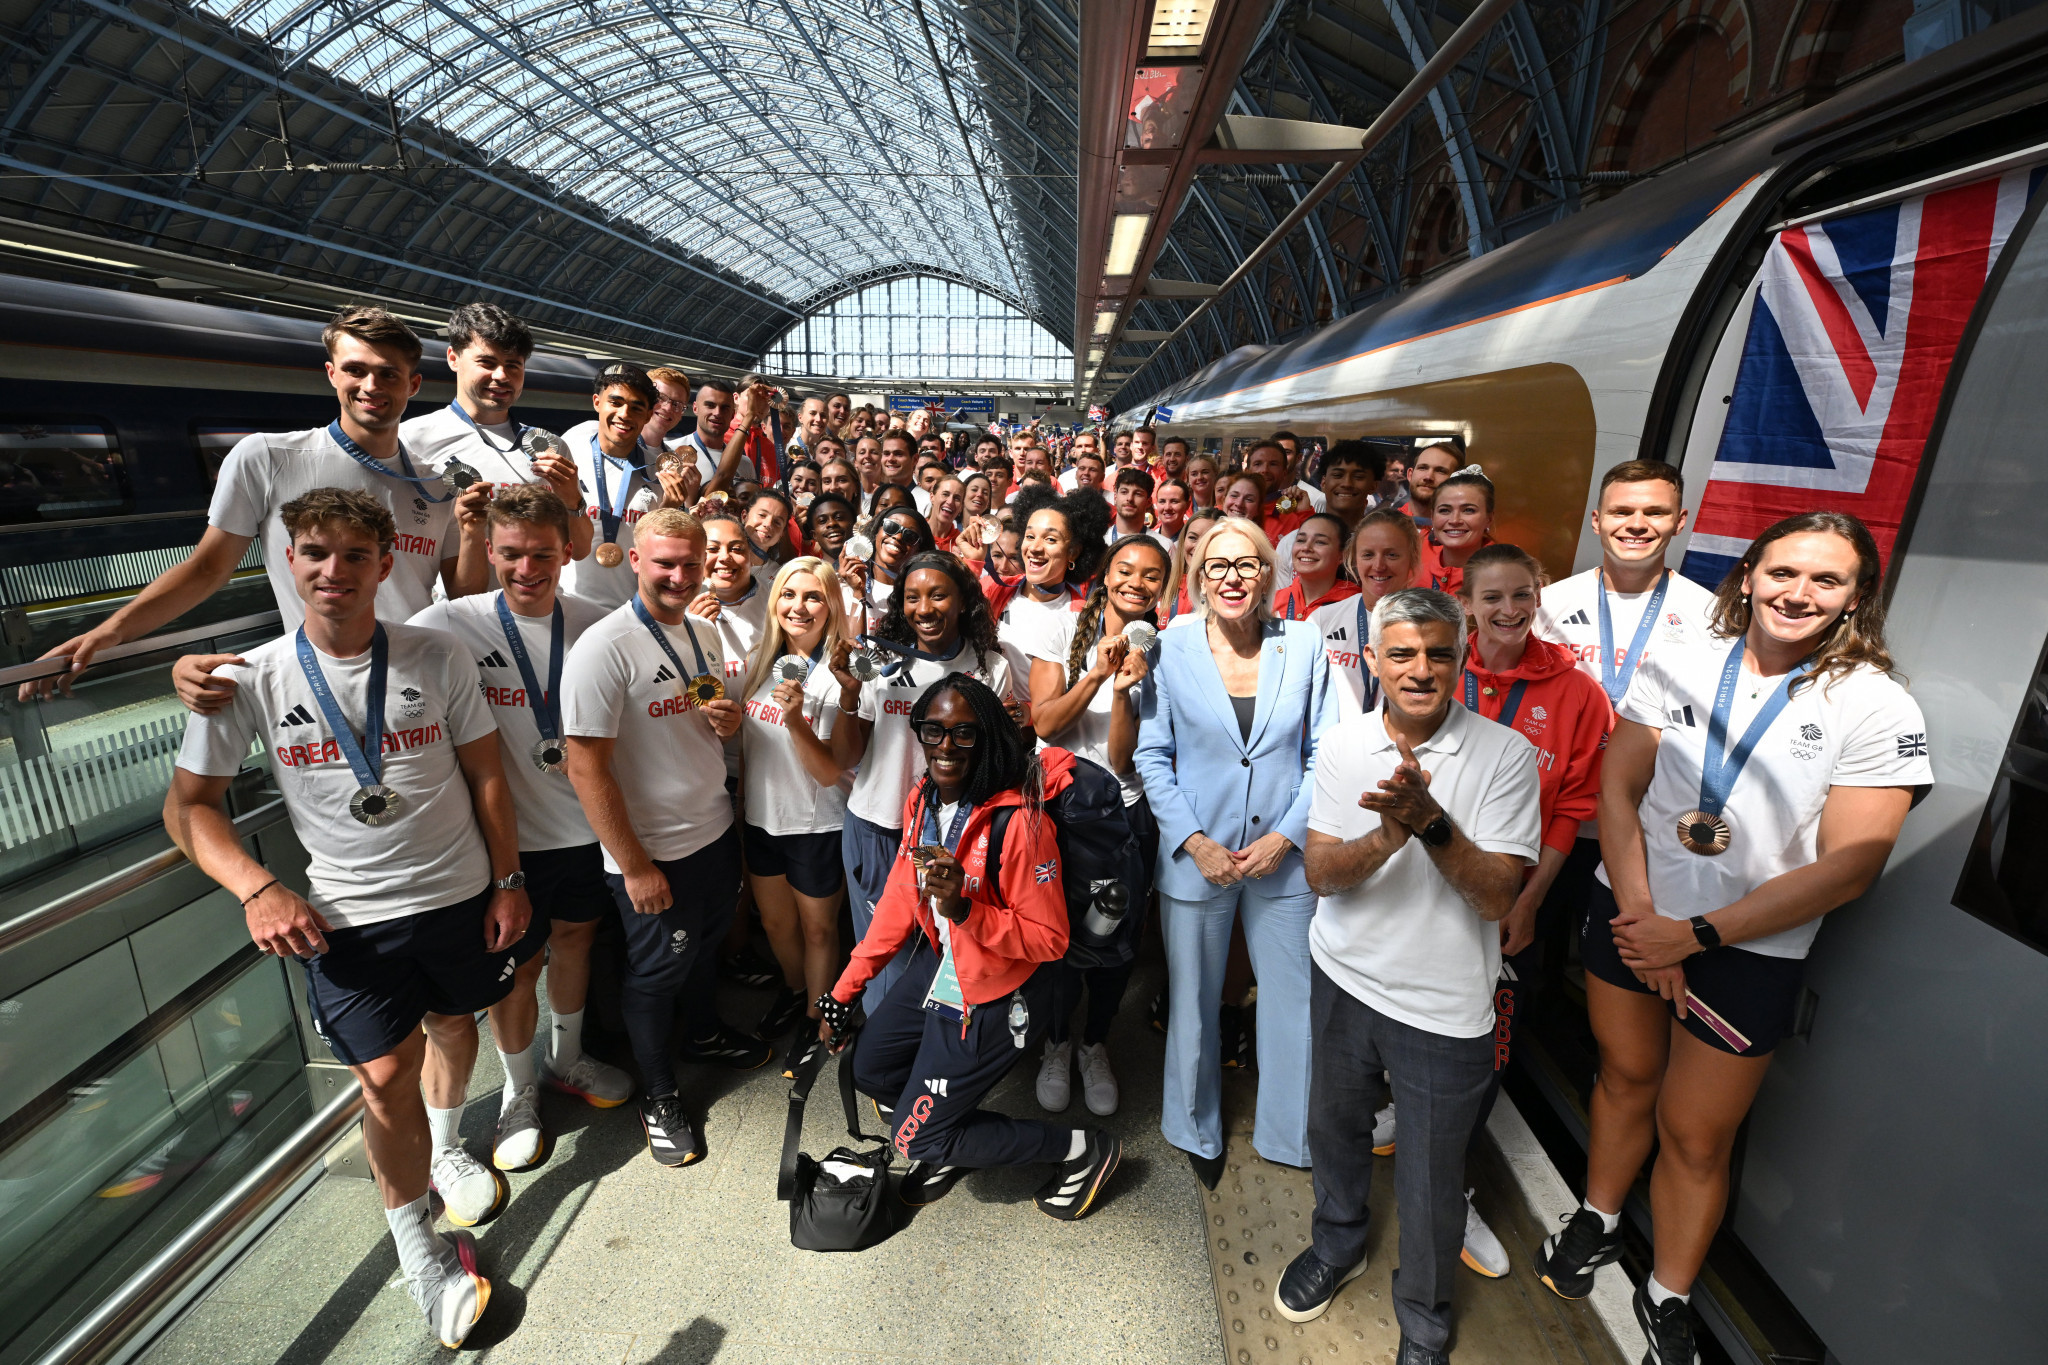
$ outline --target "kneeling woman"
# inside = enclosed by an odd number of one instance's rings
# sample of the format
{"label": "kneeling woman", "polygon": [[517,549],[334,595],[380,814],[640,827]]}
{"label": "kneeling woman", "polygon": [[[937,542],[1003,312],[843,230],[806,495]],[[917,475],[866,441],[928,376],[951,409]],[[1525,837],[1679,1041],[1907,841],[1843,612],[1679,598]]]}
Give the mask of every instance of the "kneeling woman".
{"label": "kneeling woman", "polygon": [[1860,895],[1882,873],[1917,788],[1932,782],[1921,709],[1892,676],[1883,636],[1880,557],[1869,531],[1851,515],[1819,511],[1787,518],[1761,534],[1718,586],[1709,640],[1659,651],[1625,694],[1604,761],[1598,814],[1603,859],[1581,938],[1588,1009],[1599,1047],[1585,1204],[1545,1246],[1539,1276],[1558,1294],[1575,1299],[1590,1293],[1596,1268],[1620,1255],[1619,1215],[1638,1170],[1658,1144],[1649,1187],[1655,1262],[1634,1303],[1657,1365],[1697,1359],[1687,1298],[1726,1208],[1731,1150],[1780,1040],[1791,1028],[1806,956],[1824,915]]}
{"label": "kneeling woman", "polygon": [[867,982],[919,931],[923,934],[900,978],[872,1008],[851,1059],[856,1087],[890,1109],[895,1150],[915,1163],[900,1187],[906,1203],[930,1204],[971,1169],[1054,1162],[1059,1168],[1035,1198],[1040,1210],[1066,1221],[1084,1216],[1121,1158],[1120,1141],[1109,1132],[1011,1118],[978,1108],[979,1102],[1045,1032],[1052,1018],[1053,966],[1068,949],[1068,923],[1054,827],[1032,796],[1041,785],[1029,738],[1009,717],[999,694],[973,678],[952,673],[928,687],[911,707],[910,724],[926,766],[903,807],[903,838],[870,927],[834,988],[817,1002],[824,1015],[819,1037],[833,1042]]}

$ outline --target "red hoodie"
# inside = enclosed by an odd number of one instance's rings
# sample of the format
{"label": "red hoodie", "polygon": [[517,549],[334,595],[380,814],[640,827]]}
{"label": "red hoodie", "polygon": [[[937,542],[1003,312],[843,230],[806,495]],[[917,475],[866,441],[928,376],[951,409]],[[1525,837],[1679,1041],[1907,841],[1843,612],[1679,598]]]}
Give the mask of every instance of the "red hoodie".
{"label": "red hoodie", "polygon": [[[1069,941],[1069,924],[1054,825],[1042,810],[1027,809],[1021,791],[1002,791],[971,812],[958,844],[970,911],[965,921],[949,927],[955,967],[964,999],[971,1005],[984,1005],[1016,991],[1041,963],[1064,957]],[[916,889],[916,874],[906,854],[923,841],[918,782],[908,797],[902,818],[904,836],[868,930],[831,993],[848,1002],[919,928],[935,947],[940,941],[933,915]],[[986,885],[989,837],[995,811],[1004,807],[1017,808],[1004,831],[997,885]],[[1049,795],[1063,786],[1074,760],[1068,752],[1048,746],[1040,755]]]}
{"label": "red hoodie", "polygon": [[1324,605],[1358,595],[1360,590],[1357,583],[1341,577],[1335,580],[1331,589],[1313,601],[1305,601],[1305,585],[1302,579],[1296,578],[1276,594],[1273,606],[1274,612],[1285,620],[1306,620],[1311,612]]}
{"label": "red hoodie", "polygon": [[[1580,823],[1596,814],[1602,759],[1615,718],[1603,689],[1576,666],[1576,656],[1569,648],[1531,635],[1517,667],[1501,673],[1488,672],[1478,662],[1476,635],[1468,640],[1465,675],[1475,680],[1479,715],[1498,721],[1509,694],[1518,682],[1527,682],[1511,725],[1538,749],[1542,843],[1567,855],[1572,851]],[[1464,701],[1464,682],[1460,679],[1458,700]]]}

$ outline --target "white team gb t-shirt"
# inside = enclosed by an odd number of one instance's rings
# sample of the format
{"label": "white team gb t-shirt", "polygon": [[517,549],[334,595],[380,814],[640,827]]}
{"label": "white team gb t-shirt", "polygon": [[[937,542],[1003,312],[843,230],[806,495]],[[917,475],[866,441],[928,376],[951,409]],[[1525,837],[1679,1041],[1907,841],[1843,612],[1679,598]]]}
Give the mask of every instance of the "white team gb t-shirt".
{"label": "white team gb t-shirt", "polygon": [[496,490],[541,482],[532,474],[531,457],[519,446],[520,429],[517,423],[472,426],[452,405],[406,420],[400,427],[401,438],[416,461],[423,456],[442,469],[458,459],[472,467]]}
{"label": "white team gb t-shirt", "polygon": [[1363,597],[1354,596],[1325,604],[1309,612],[1308,621],[1322,635],[1326,661],[1334,683],[1340,719],[1378,709],[1380,699],[1377,680],[1371,676],[1363,660],[1363,648],[1368,642],[1370,610],[1365,610],[1362,617]]}
{"label": "white team gb t-shirt", "polygon": [[402,443],[415,473],[442,502],[432,502],[399,474],[397,461],[389,462],[390,476],[377,474],[347,455],[323,427],[304,431],[247,435],[233,447],[222,466],[208,512],[208,524],[235,535],[260,538],[266,571],[288,636],[304,621],[304,608],[293,585],[287,554],[291,541],[279,514],[284,504],[317,488],[334,487],[366,491],[390,509],[397,527],[393,569],[377,592],[377,615],[385,621],[405,621],[431,603],[443,561],[456,559],[460,548],[451,497],[439,481],[441,466],[431,464]]}
{"label": "white team gb t-shirt", "polygon": [[[1079,717],[1059,734],[1041,736],[1041,743],[1062,747],[1105,768],[1116,776],[1122,788],[1124,806],[1134,805],[1145,797],[1144,782],[1133,764],[1128,772],[1117,773],[1110,765],[1109,740],[1116,696],[1113,677],[1102,682]],[[1049,661],[1060,666],[1064,680],[1079,616],[1070,612],[1048,617],[1050,623],[1042,636],[1033,661]],[[1135,686],[1123,694],[1123,702],[1136,716],[1140,690]],[[1099,646],[1092,643],[1085,654],[1084,667],[1094,667]]]}
{"label": "white team gb t-shirt", "polygon": [[[1692,854],[1677,842],[1677,818],[1698,808],[1707,730],[1722,669],[1735,640],[1711,639],[1702,645],[1666,649],[1659,670],[1639,670],[1618,712],[1621,718],[1660,730],[1654,774],[1639,808],[1653,905],[1665,917],[1683,920],[1728,906],[1771,878],[1816,861],[1818,824],[1830,786],[1917,787],[1933,783],[1922,711],[1901,684],[1868,665],[1832,682],[1812,682],[1794,694],[1758,743],[1735,782],[1722,816],[1732,832],[1730,847],[1716,857]],[[1737,743],[1777,683],[1743,669],[1730,712],[1728,748]],[[1795,959],[1806,956],[1821,924],[1816,920],[1734,946],[1766,956]],[[1604,864],[1595,875],[1609,884]]]}
{"label": "white team gb t-shirt", "polygon": [[[477,663],[481,694],[495,718],[501,741],[501,759],[515,801],[521,851],[538,851],[583,846],[597,841],[565,772],[543,773],[532,763],[532,750],[542,736],[519,667],[506,639],[497,607],[501,591],[435,603],[409,624],[443,632],[455,638]],[[513,615],[537,681],[545,688],[551,666],[552,616],[526,617]],[[605,609],[572,596],[561,595],[566,654],[587,629],[605,616]]]}
{"label": "white team gb t-shirt", "polygon": [[[381,778],[404,802],[399,817],[376,828],[359,823],[348,812],[358,781],[331,732],[297,658],[295,629],[244,654],[246,663],[217,670],[238,684],[232,703],[219,716],[190,716],[176,766],[199,775],[219,777],[237,773],[255,740],[266,747],[295,832],[310,856],[310,903],[334,928],[368,925],[459,904],[491,884],[490,861],[455,748],[494,733],[469,653],[439,632],[386,622],[389,653]],[[372,656],[368,649],[351,660],[320,657],[324,675],[346,722],[360,742]]]}
{"label": "white team gb t-shirt", "polygon": [[[739,700],[739,688],[753,650],[763,631],[768,597],[761,571],[756,568],[747,594],[734,603],[721,603],[718,616],[711,624],[718,632],[725,661],[725,680],[732,699]],[[737,777],[740,771],[741,735],[737,733],[725,743],[725,763],[728,777]]]}
{"label": "white team gb t-shirt", "polygon": [[[660,626],[687,673],[679,678],[672,661],[628,602],[589,627],[571,650],[563,680],[565,734],[574,737],[615,739],[611,767],[623,794],[632,828],[650,859],[676,861],[711,844],[732,826],[732,805],[724,788],[723,748],[707,717],[685,703],[682,689],[698,666],[692,637],[703,652],[706,672],[722,678],[726,667],[717,631],[701,618],[687,615],[679,626]],[[610,849],[603,851],[606,871],[620,872]]]}
{"label": "white team gb t-shirt", "polygon": [[[741,731],[745,757],[745,808],[747,821],[773,835],[834,833],[842,828],[852,781],[850,777],[828,787],[818,784],[803,765],[786,724],[783,708],[772,696],[780,681],[772,673],[746,702],[746,718]],[[829,742],[839,714],[840,685],[827,666],[814,664],[803,686],[803,711],[818,739]]]}
{"label": "white team gb t-shirt", "polygon": [[1061,596],[1047,602],[1033,601],[1021,587],[1010,599],[997,623],[998,639],[1013,677],[1020,680],[1019,686],[1027,692],[1031,659],[1037,656],[1062,617],[1070,620],[1084,605],[1086,595],[1068,590]]}
{"label": "white team gb t-shirt", "polygon": [[958,652],[950,660],[911,659],[892,673],[862,686],[856,714],[873,727],[848,802],[849,811],[870,823],[886,829],[897,829],[906,799],[923,766],[922,752],[909,731],[911,706],[929,685],[956,671],[977,677],[1003,698],[1013,696],[1012,672],[1003,651],[989,653],[985,669],[977,667],[973,646],[962,641]]}
{"label": "white team gb t-shirt", "polygon": [[660,483],[646,472],[653,467],[655,453],[643,444],[637,447],[634,458],[640,461],[629,474],[618,461],[608,461],[592,451],[598,425],[594,420],[573,425],[562,438],[576,466],[585,513],[593,525],[592,554],[568,564],[560,589],[610,609],[628,601],[637,590],[637,580],[628,558],[610,568],[597,562],[595,552],[606,540],[596,479],[602,474],[613,513],[620,517],[615,542],[623,552],[632,550],[633,528],[644,513],[659,506],[662,495]]}

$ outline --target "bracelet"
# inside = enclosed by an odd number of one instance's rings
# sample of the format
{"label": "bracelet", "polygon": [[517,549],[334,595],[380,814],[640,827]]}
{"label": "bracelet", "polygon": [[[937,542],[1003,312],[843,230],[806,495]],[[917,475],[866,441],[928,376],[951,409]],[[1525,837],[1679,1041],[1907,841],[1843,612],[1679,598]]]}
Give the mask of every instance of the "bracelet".
{"label": "bracelet", "polygon": [[274,877],[247,896],[241,899],[240,904],[245,908],[255,899],[259,897],[272,886],[280,885],[280,880]]}

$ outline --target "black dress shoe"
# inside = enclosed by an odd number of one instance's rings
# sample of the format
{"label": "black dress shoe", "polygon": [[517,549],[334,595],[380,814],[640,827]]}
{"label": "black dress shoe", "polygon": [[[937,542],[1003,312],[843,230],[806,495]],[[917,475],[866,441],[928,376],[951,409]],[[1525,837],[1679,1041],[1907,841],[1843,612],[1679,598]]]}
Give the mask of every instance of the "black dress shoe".
{"label": "black dress shoe", "polygon": [[1429,1349],[1411,1340],[1404,1335],[1400,1341],[1395,1365],[1449,1365],[1450,1356],[1446,1352]]}
{"label": "black dress shoe", "polygon": [[1197,1178],[1205,1189],[1213,1191],[1217,1186],[1226,1168],[1225,1158],[1221,1155],[1213,1157],[1205,1157],[1192,1152],[1186,1152],[1187,1158]]}

